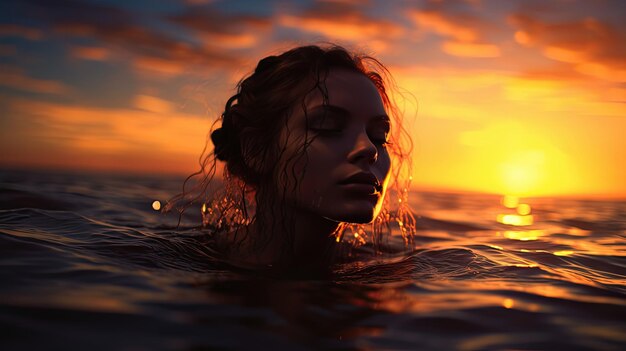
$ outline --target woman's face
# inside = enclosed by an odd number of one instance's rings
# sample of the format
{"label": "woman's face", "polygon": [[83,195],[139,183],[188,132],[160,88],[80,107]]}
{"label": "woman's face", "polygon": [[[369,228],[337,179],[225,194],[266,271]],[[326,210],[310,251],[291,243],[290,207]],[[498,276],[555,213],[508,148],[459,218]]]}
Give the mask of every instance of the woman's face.
{"label": "woman's face", "polygon": [[[390,121],[387,115],[380,95],[373,83],[363,74],[339,69],[330,71],[325,81],[328,100],[326,104],[319,90],[309,95],[304,102],[306,111],[298,105],[288,119],[281,135],[281,144],[287,146],[277,168],[283,172],[276,175],[279,180],[278,188],[290,206],[294,206],[298,209],[339,222],[369,223],[379,214],[389,178],[391,161],[386,146],[390,129]],[[297,157],[305,142],[309,144],[303,157]]]}

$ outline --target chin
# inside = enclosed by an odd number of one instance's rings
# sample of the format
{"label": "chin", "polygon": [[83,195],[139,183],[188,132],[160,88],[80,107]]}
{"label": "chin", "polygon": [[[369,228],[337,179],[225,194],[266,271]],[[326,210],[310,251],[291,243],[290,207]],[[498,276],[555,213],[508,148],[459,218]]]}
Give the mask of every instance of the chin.
{"label": "chin", "polygon": [[342,215],[334,217],[338,219],[337,221],[350,223],[361,224],[365,224],[373,222],[378,215],[378,211],[376,211],[376,207],[370,205],[360,209],[354,209],[350,211],[345,211]]}
{"label": "chin", "polygon": [[349,220],[343,221],[344,222],[352,223],[357,224],[368,224],[373,222],[375,217],[369,216],[365,217],[355,217]]}

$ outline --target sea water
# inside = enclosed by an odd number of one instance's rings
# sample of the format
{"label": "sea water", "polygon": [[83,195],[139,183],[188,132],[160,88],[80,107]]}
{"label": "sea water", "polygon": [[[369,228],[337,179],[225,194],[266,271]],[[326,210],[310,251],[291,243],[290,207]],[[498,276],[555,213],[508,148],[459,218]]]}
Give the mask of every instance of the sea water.
{"label": "sea water", "polygon": [[[174,227],[172,219],[152,209],[153,200],[164,201],[180,191],[182,177],[130,176],[0,170],[0,350],[191,350],[236,349],[301,350],[503,350],[623,350],[626,346],[626,201],[547,198],[515,199],[513,206],[498,195],[413,192],[410,200],[416,214],[418,230],[414,251],[337,266],[332,279],[323,280],[270,278],[225,268],[207,244],[209,234],[193,226]],[[185,220],[200,223],[199,215],[192,210]]]}

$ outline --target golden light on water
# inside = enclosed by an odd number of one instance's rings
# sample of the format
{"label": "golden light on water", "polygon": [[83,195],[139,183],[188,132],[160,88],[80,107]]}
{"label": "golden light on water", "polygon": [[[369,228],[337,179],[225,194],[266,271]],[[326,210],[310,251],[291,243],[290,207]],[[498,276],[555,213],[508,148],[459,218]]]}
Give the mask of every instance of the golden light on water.
{"label": "golden light on water", "polygon": [[523,241],[532,241],[536,240],[540,237],[545,235],[545,231],[541,230],[523,230],[521,231],[510,231],[498,232],[498,235],[501,235],[509,239]]}
{"label": "golden light on water", "polygon": [[501,201],[502,205],[507,208],[515,208],[518,206],[519,202],[519,198],[516,196],[508,195],[504,195]]}
{"label": "golden light on water", "polygon": [[526,204],[519,204],[517,207],[517,213],[522,216],[525,216],[530,214],[531,213],[531,209],[530,205]]}
{"label": "golden light on water", "polygon": [[531,208],[529,204],[524,203],[520,203],[520,199],[516,196],[510,195],[504,195],[501,200],[501,204],[508,209],[515,209],[517,213],[504,213],[498,214],[496,218],[497,222],[508,225],[519,226],[528,226],[534,224],[534,216],[530,214],[531,212]]}
{"label": "golden light on water", "polygon": [[507,298],[502,301],[503,308],[504,307],[508,309],[512,308],[514,305],[514,300],[509,298]]}
{"label": "golden light on water", "polygon": [[160,201],[156,200],[152,203],[152,206],[153,210],[158,211],[161,209],[161,205]]}
{"label": "golden light on water", "polygon": [[532,215],[527,215],[507,214],[498,214],[497,219],[498,222],[503,224],[517,226],[528,226],[534,224],[534,219]]}

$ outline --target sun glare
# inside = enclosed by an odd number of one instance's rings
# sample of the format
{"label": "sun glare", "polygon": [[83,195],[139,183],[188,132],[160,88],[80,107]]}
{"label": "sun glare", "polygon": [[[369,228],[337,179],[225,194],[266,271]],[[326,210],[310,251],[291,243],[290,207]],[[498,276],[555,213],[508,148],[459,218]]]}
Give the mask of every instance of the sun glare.
{"label": "sun glare", "polygon": [[[506,208],[508,213],[501,213],[496,216],[496,221],[502,224],[514,226],[531,226],[534,222],[534,216],[530,214],[531,212],[531,206],[526,203],[520,203],[520,199],[516,196],[508,195],[504,195],[501,200],[501,204]],[[511,213],[509,212],[514,209],[517,213]]]}
{"label": "sun glare", "polygon": [[504,207],[509,208],[515,208],[518,206],[519,202],[519,198],[516,196],[508,195],[504,195],[501,201],[501,202]]}
{"label": "sun glare", "polygon": [[544,161],[544,156],[542,152],[538,151],[524,151],[513,155],[511,159],[501,165],[501,175],[505,192],[509,194],[527,195],[535,191],[541,179],[540,169]]}
{"label": "sun glare", "polygon": [[545,231],[541,230],[509,230],[502,232],[497,232],[498,235],[506,237],[508,239],[522,241],[532,241],[537,240],[541,237],[545,235]]}
{"label": "sun glare", "polygon": [[505,214],[499,214],[497,217],[497,221],[503,224],[517,226],[526,226],[531,225],[535,222],[532,215],[527,215]]}
{"label": "sun glare", "polygon": [[531,209],[530,205],[526,204],[519,204],[517,207],[517,213],[522,216],[530,215]]}

